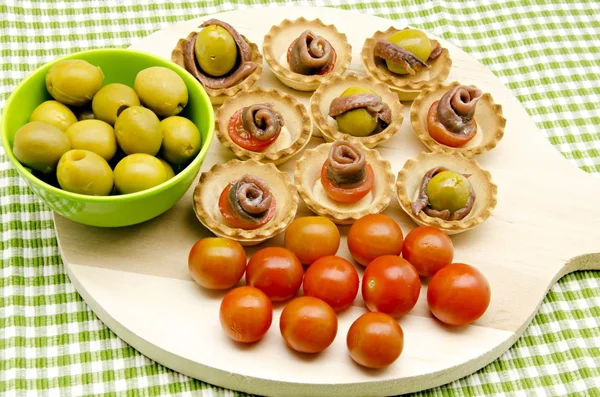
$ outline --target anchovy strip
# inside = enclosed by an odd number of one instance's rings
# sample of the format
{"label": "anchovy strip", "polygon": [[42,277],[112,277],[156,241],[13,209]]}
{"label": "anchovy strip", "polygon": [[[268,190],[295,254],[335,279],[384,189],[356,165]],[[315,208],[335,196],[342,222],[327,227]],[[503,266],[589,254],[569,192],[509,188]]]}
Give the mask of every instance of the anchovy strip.
{"label": "anchovy strip", "polygon": [[483,92],[474,86],[466,86],[462,85],[454,88],[446,93],[440,100],[437,107],[437,118],[449,132],[456,134],[473,135],[476,131],[476,125],[473,121],[477,103]]}
{"label": "anchovy strip", "polygon": [[352,187],[363,182],[366,176],[366,160],[364,152],[359,148],[350,142],[337,140],[333,143],[328,156],[328,163],[326,168],[327,172],[327,177],[336,185],[346,187]]}
{"label": "anchovy strip", "polygon": [[390,107],[387,104],[383,103],[381,98],[374,94],[364,93],[366,94],[361,94],[335,98],[331,103],[329,109],[329,116],[334,118],[349,111],[362,108],[366,109],[372,117],[374,117],[378,119],[380,126],[380,130],[384,129],[391,123],[392,115]]}
{"label": "anchovy strip", "polygon": [[254,137],[260,140],[268,140],[280,133],[281,129],[284,125],[284,120],[281,114],[273,109],[273,104],[256,104],[245,108],[241,115],[243,127],[246,131]]}
{"label": "anchovy strip", "polygon": [[273,195],[267,183],[259,177],[252,175],[245,175],[237,181],[232,183],[228,195],[228,201],[231,207],[234,212],[234,216],[241,220],[254,224],[258,224],[263,217],[267,215],[273,199]]}
{"label": "anchovy strip", "polygon": [[288,61],[290,69],[293,72],[304,75],[313,75],[326,68],[330,65],[333,59],[333,49],[328,41],[309,30],[305,30],[293,44]]}

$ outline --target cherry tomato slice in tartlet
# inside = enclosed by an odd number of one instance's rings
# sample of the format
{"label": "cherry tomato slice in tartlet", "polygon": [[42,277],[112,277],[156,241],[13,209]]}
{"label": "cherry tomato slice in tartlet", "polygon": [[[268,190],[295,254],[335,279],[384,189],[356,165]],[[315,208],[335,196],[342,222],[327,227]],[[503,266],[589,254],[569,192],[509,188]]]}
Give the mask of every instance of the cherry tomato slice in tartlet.
{"label": "cherry tomato slice in tartlet", "polygon": [[[331,46],[332,52],[332,60],[328,67],[323,69],[317,73],[315,74],[318,75],[324,75],[332,71],[335,66],[335,64],[337,60],[337,54],[333,46]],[[290,63],[290,59],[292,50],[296,42],[296,40],[294,40],[289,47],[287,51],[287,60],[288,64]]]}
{"label": "cherry tomato slice in tartlet", "polygon": [[321,170],[321,183],[327,196],[333,200],[340,203],[355,203],[364,197],[372,190],[374,183],[374,173],[372,168],[368,163],[366,166],[366,176],[364,181],[360,185],[350,188],[335,186],[327,176],[327,167],[328,161],[325,161]]}
{"label": "cherry tomato slice in tartlet", "polygon": [[439,101],[435,101],[431,106],[428,112],[427,119],[427,126],[430,136],[439,143],[451,147],[461,147],[468,143],[476,134],[477,128],[474,128],[472,133],[468,135],[458,134],[454,134],[448,131],[444,125],[439,120],[437,116],[437,109]]}
{"label": "cherry tomato slice in tartlet", "polygon": [[237,145],[247,150],[254,151],[262,151],[274,143],[279,136],[280,132],[276,133],[271,139],[263,140],[257,139],[244,129],[241,116],[245,108],[242,108],[234,113],[231,117],[228,124],[228,133],[231,140]]}
{"label": "cherry tomato slice in tartlet", "polygon": [[218,205],[220,212],[228,224],[232,227],[246,230],[250,230],[258,228],[264,225],[272,219],[275,213],[276,205],[275,197],[272,198],[271,204],[266,215],[259,220],[256,224],[247,222],[236,217],[234,211],[231,207],[228,199],[228,195],[231,188],[230,184],[227,185],[220,195]]}

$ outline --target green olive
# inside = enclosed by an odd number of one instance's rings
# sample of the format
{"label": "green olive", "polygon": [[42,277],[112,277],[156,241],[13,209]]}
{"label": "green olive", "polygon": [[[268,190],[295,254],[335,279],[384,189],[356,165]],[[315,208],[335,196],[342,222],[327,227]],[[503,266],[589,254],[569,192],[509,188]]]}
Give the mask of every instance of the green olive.
{"label": "green olive", "polygon": [[77,122],[68,128],[65,132],[71,143],[72,149],[81,149],[90,151],[99,155],[107,161],[111,161],[117,150],[117,146],[115,134],[113,127],[104,121],[91,119]]}
{"label": "green olive", "polygon": [[105,196],[110,194],[113,188],[113,172],[105,159],[97,154],[90,151],[77,149],[66,152],[61,158],[58,164],[57,171],[57,177],[60,187],[64,190],[75,193],[87,195],[100,196]]}
{"label": "green olive", "polygon": [[470,183],[467,178],[463,175],[453,171],[442,171],[433,177],[427,185],[427,193],[429,198],[429,202],[432,208],[439,211],[446,210],[453,212],[465,207],[469,199],[471,190]]}
{"label": "green olive", "polygon": [[211,25],[202,29],[197,36],[195,44],[195,55],[201,69],[209,75],[217,77],[225,75],[232,70],[236,63],[238,54],[237,44],[229,32],[221,26]]}
{"label": "green olive", "polygon": [[24,125],[16,132],[14,137],[13,152],[16,158],[24,165],[34,170],[44,173],[52,172],[56,167],[62,155],[71,149],[71,145],[69,140],[65,134],[56,126],[37,121],[33,121]]}
{"label": "green olive", "polygon": [[[416,29],[405,29],[396,33],[388,38],[389,41],[412,53],[423,62],[427,62],[432,50],[431,41],[424,32]],[[387,67],[391,72],[399,74],[407,74],[405,68],[395,63],[386,61]]]}
{"label": "green olive", "polygon": [[143,153],[149,154],[153,156],[157,154],[162,144],[163,134],[162,128],[159,119],[151,110],[138,106],[132,106],[123,111],[116,120],[114,128],[118,144],[126,154]]}
{"label": "green olive", "polygon": [[120,161],[115,168],[114,172],[115,178],[115,184],[118,191],[122,194],[126,194],[133,193],[149,189],[167,181],[168,175],[165,167],[158,158],[152,156],[147,154],[138,153],[127,156]]}
{"label": "green olive", "polygon": [[167,176],[167,180],[168,180],[174,177],[175,175],[174,171],[170,164],[166,161],[163,159],[159,159],[160,161],[163,165],[165,169]]}
{"label": "green olive", "polygon": [[187,104],[188,100],[188,90],[186,85],[182,78],[174,71],[168,68],[155,66],[144,69],[137,74],[134,84],[134,89],[138,96],[141,103],[159,116],[167,117],[179,114]]}
{"label": "green olive", "polygon": [[77,119],[74,113],[65,105],[55,100],[50,100],[42,103],[35,109],[30,116],[29,121],[38,121],[53,125],[64,131],[71,125],[77,122]]}
{"label": "green olive", "polygon": [[[353,136],[362,137],[370,135],[376,128],[378,123],[377,119],[371,116],[366,109],[354,109],[339,115],[336,119],[338,129],[342,132]],[[374,94],[374,92],[366,88],[354,86],[347,89],[339,96],[343,97],[353,95],[366,94],[364,93]]]}
{"label": "green olive", "polygon": [[112,83],[114,84],[109,84],[99,90],[94,97],[92,101],[92,109],[96,119],[102,120],[111,125],[114,125],[117,118],[123,110],[131,106],[140,106],[140,101],[136,93],[131,87],[118,83]]}
{"label": "green olive", "polygon": [[45,79],[46,87],[51,96],[58,101],[66,105],[81,106],[91,101],[94,96],[102,86],[104,79],[104,75],[100,67],[95,66],[84,60],[66,60],[55,64],[46,75]]}
{"label": "green olive", "polygon": [[196,156],[200,150],[201,144],[201,138],[200,133],[196,125],[189,120],[185,118],[177,116],[172,116],[161,121],[164,136],[161,151],[161,156],[170,163],[175,164],[184,164],[188,162]]}

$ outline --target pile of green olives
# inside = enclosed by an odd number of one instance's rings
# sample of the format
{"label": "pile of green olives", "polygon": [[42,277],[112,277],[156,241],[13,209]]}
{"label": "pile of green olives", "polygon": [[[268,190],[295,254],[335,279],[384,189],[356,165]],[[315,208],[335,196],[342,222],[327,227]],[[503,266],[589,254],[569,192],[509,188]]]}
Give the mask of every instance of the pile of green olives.
{"label": "pile of green olives", "polygon": [[118,83],[104,84],[104,75],[100,67],[95,66],[84,60],[64,60],[52,66],[45,78],[46,88],[52,99],[41,103],[31,114],[28,122],[14,134],[13,152],[22,165],[28,168],[37,176],[70,192],[87,195],[102,196],[114,194],[129,194],[152,188],[175,176],[176,171],[183,169],[199,153],[201,146],[201,135],[195,124],[187,118],[178,115],[188,103],[188,91],[183,79],[175,72],[165,67],[150,67],[140,71],[136,77],[133,87]]}

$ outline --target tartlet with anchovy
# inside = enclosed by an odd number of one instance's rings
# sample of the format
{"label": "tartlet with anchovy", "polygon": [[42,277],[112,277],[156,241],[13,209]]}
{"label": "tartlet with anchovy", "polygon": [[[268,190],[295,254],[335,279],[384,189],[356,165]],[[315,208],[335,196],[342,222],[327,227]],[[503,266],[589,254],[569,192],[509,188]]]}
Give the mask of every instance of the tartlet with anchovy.
{"label": "tartlet with anchovy", "polygon": [[367,148],[359,143],[354,143],[348,140],[336,140],[335,142],[322,144],[313,149],[304,151],[302,158],[296,162],[294,179],[299,194],[310,210],[319,215],[327,217],[337,224],[350,224],[368,214],[380,213],[388,206],[394,193],[394,184],[395,178],[389,162],[383,159],[377,150]]}
{"label": "tartlet with anchovy", "polygon": [[369,148],[374,147],[390,138],[399,131],[403,120],[403,106],[398,100],[397,96],[384,84],[369,77],[360,77],[354,74],[349,74],[332,78],[321,85],[312,96],[310,102],[310,110],[315,124],[321,132],[326,141],[330,142],[340,139],[346,139],[354,143],[360,143]]}
{"label": "tartlet with anchovy", "polygon": [[365,41],[361,54],[362,63],[368,75],[385,83],[398,94],[399,99],[403,101],[412,101],[426,87],[440,83],[448,77],[452,63],[448,50],[442,47],[437,40],[429,39],[425,33],[419,30],[407,28],[401,30],[391,27],[385,31],[378,31]]}
{"label": "tartlet with anchovy", "polygon": [[216,135],[223,146],[229,149],[240,159],[249,159],[279,165],[286,161],[303,149],[310,139],[312,131],[312,124],[308,111],[303,104],[291,96],[280,91],[258,88],[253,90],[242,92],[225,102],[216,112]]}
{"label": "tartlet with anchovy", "polygon": [[495,148],[504,135],[506,120],[503,116],[502,106],[495,103],[490,93],[483,93],[478,87],[471,85],[463,85],[458,82],[454,82],[449,85],[439,84],[423,91],[411,105],[410,118],[414,132],[427,148],[451,153],[456,151],[467,157],[479,155]]}
{"label": "tartlet with anchovy", "polygon": [[235,159],[223,164],[216,164],[208,171],[201,174],[193,194],[193,207],[196,215],[200,222],[217,236],[230,238],[248,246],[258,244],[284,231],[294,218],[297,211],[299,199],[293,184],[287,174],[278,170],[273,164],[265,164],[252,160],[242,161]]}
{"label": "tartlet with anchovy", "polygon": [[477,162],[461,155],[441,152],[422,153],[415,159],[408,160],[397,176],[396,187],[399,202],[403,210],[418,224],[438,227],[449,234],[457,234],[474,228],[484,222],[492,214],[497,202],[497,187],[492,181],[490,173],[482,169]]}
{"label": "tartlet with anchovy", "polygon": [[257,45],[251,42],[230,25],[217,19],[211,19],[206,21],[199,26],[200,30],[190,32],[186,38],[179,39],[171,54],[171,60],[188,71],[201,83],[209,96],[213,105],[220,105],[227,99],[242,91],[250,89],[260,78],[263,68],[263,59]]}
{"label": "tartlet with anchovy", "polygon": [[313,91],[322,83],[333,77],[343,74],[347,69],[351,61],[352,50],[345,34],[339,32],[334,25],[326,25],[320,19],[310,20],[301,17],[293,21],[285,19],[278,25],[273,26],[264,38],[263,45],[263,53],[268,66],[279,80],[288,87],[301,91]]}

